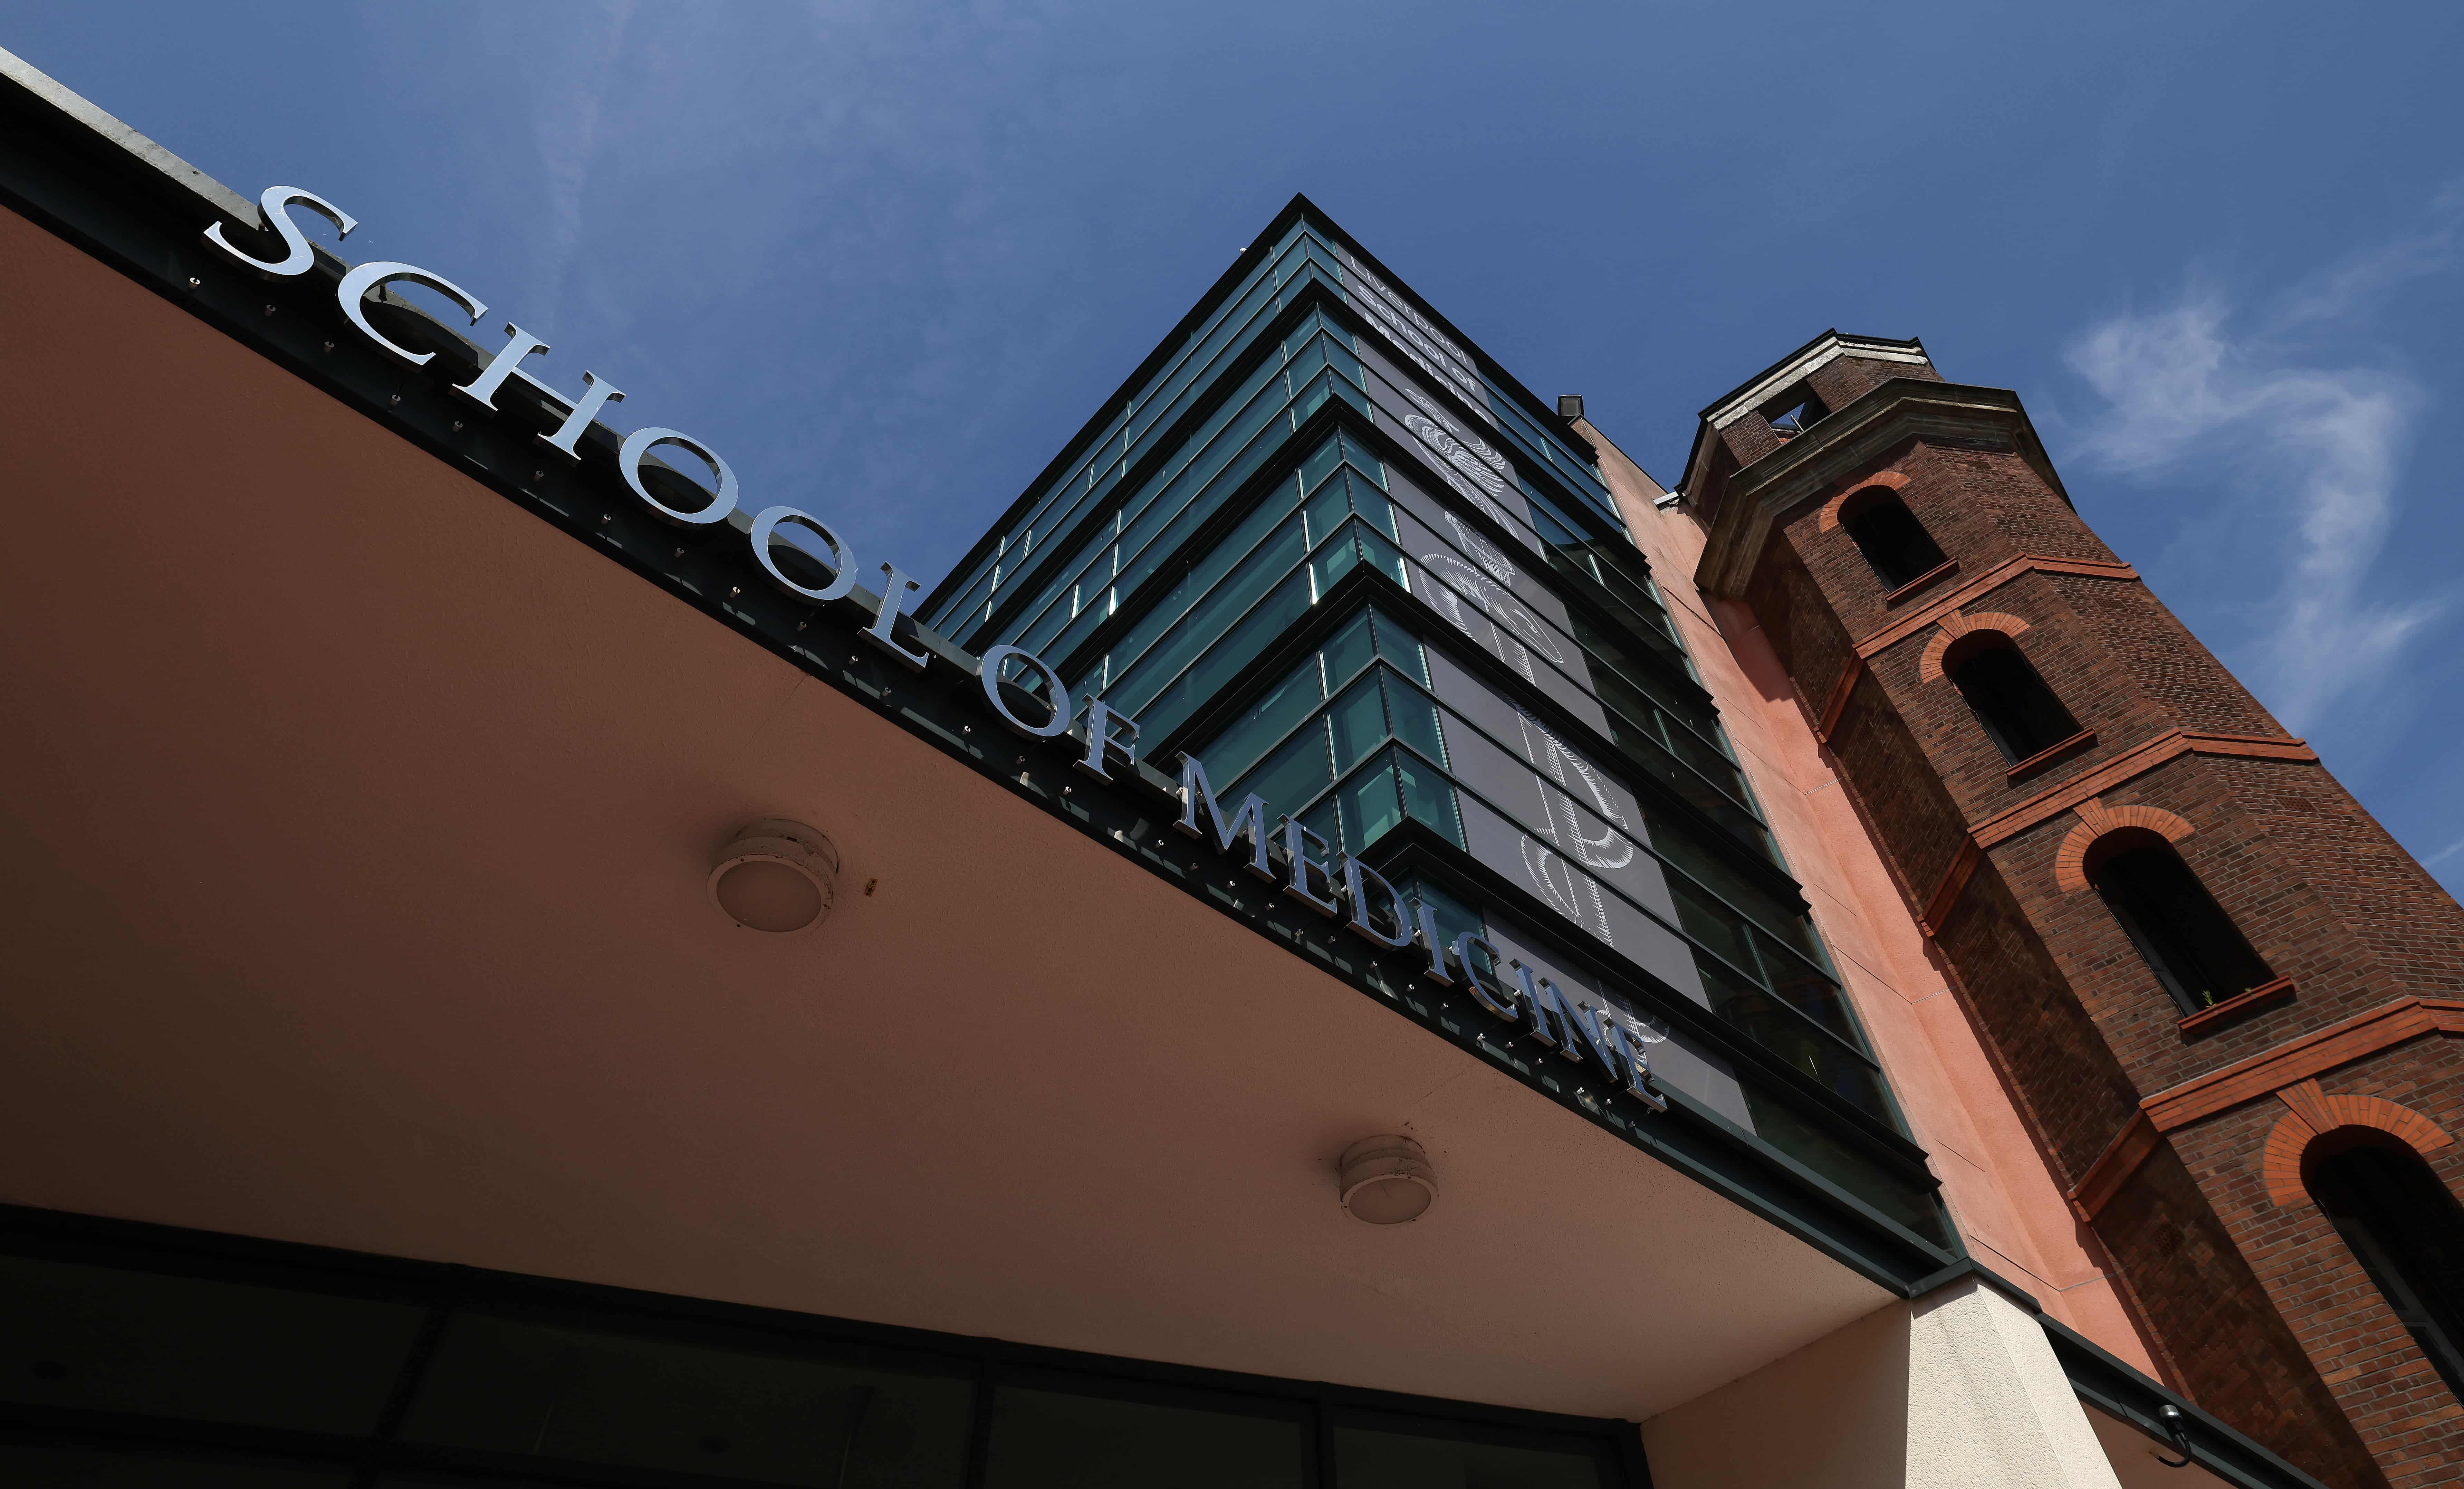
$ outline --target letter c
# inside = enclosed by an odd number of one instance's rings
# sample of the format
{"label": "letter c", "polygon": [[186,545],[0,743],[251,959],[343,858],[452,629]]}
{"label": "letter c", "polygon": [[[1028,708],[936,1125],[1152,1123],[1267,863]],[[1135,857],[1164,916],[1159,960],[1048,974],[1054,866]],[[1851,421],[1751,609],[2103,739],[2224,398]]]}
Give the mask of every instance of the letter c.
{"label": "letter c", "polygon": [[485,313],[487,307],[452,282],[414,265],[391,261],[373,261],[354,269],[344,277],[337,288],[337,298],[346,317],[363,334],[414,366],[424,365],[433,358],[434,352],[415,353],[382,335],[365,318],[364,297],[384,284],[396,279],[408,279],[438,291],[466,310],[474,325]]}

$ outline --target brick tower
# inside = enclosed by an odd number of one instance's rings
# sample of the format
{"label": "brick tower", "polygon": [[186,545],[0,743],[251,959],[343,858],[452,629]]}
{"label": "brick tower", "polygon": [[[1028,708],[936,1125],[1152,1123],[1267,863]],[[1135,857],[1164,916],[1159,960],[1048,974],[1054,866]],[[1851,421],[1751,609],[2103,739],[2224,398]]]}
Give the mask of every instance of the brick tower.
{"label": "brick tower", "polygon": [[1920,344],[1826,334],[1705,411],[1680,493],[1709,537],[1698,580],[1705,591],[1742,602],[1763,628],[1969,1016],[2128,1301],[2151,1352],[2186,1394],[2331,1484],[2418,1486],[2464,1478],[2464,912],[2078,517],[2013,392],[1943,382]]}

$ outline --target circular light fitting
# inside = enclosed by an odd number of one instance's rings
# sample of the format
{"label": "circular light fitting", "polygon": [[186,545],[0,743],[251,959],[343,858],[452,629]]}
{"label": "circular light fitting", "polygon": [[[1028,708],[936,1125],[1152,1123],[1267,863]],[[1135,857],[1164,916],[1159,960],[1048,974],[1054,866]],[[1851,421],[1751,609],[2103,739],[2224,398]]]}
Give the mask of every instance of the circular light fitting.
{"label": "circular light fitting", "polygon": [[834,901],[834,883],[840,861],[833,843],[819,831],[787,819],[762,819],[741,829],[718,851],[707,884],[711,902],[737,926],[773,934],[790,934],[807,930],[825,918]]}
{"label": "circular light fitting", "polygon": [[1388,1134],[1364,1138],[1348,1146],[1338,1163],[1338,1190],[1341,1207],[1355,1218],[1375,1225],[1394,1225],[1416,1220],[1431,1207],[1439,1193],[1432,1168],[1420,1145],[1411,1137]]}

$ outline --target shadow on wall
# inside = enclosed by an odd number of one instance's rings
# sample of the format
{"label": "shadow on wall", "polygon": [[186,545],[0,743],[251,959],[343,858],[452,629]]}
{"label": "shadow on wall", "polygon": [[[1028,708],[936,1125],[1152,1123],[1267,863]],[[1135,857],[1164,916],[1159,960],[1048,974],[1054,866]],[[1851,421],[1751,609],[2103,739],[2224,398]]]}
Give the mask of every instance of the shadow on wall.
{"label": "shadow on wall", "polygon": [[1911,1316],[1907,1305],[1893,1303],[1748,1375],[1651,1420],[1642,1429],[1655,1489],[1782,1489],[1817,1484],[1829,1489],[1904,1489],[1909,1482],[1907,1451]]}
{"label": "shadow on wall", "polygon": [[1912,1302],[1894,1303],[1643,1425],[1646,1451],[1656,1489],[1903,1489],[1955,1485],[1962,1489],[2119,1489],[2115,1468],[2035,1316],[1972,1278]]}

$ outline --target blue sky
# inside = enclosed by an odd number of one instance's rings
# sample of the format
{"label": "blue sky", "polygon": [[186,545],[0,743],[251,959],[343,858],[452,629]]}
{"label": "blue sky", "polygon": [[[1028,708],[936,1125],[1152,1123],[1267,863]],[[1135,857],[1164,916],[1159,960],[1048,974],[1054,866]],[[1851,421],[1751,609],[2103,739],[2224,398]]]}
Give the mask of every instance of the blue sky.
{"label": "blue sky", "polygon": [[594,369],[627,390],[627,417],[691,430],[725,453],[752,499],[796,500],[841,521],[860,548],[937,579],[1294,190],[1305,190],[1541,395],[1583,392],[1594,420],[1658,476],[1673,479],[1701,406],[1822,328],[1923,338],[1947,377],[2020,390],[2084,516],[2450,887],[2464,883],[2464,571],[2455,466],[2435,454],[2464,433],[2464,166],[2457,157],[2464,7],[2214,4],[1796,6],[1099,5],[0,4],[0,42],[246,194],[276,182],[318,189],[361,218],[348,256],[407,258],[447,275],[556,344],[549,370]]}

